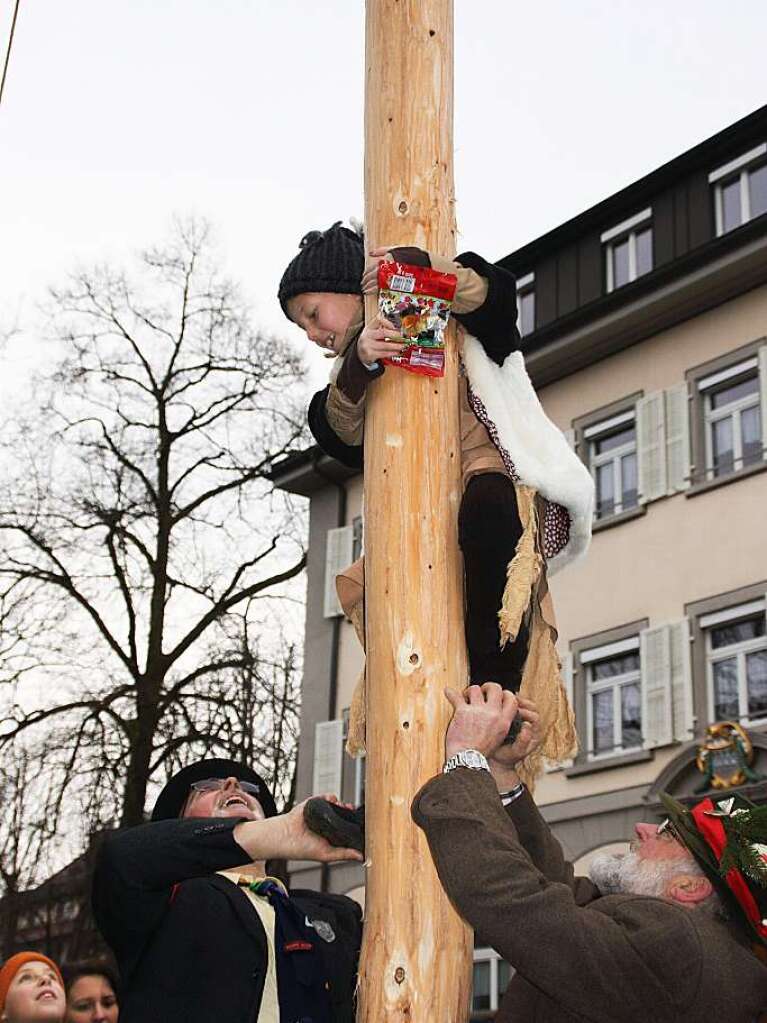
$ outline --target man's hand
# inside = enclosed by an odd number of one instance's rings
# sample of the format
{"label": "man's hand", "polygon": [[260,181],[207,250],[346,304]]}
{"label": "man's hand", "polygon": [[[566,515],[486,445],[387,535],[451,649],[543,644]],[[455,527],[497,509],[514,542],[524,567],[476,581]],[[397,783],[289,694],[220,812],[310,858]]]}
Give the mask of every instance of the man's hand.
{"label": "man's hand", "polygon": [[[362,861],[364,856],[356,850],[334,847],[322,837],[308,829],[304,820],[305,800],[295,806],[287,813],[261,821],[241,822],[234,830],[234,838],[254,862],[270,859],[310,860],[322,863],[346,860]],[[326,794],[321,797],[331,802],[339,802],[334,794]]]}
{"label": "man's hand", "polygon": [[488,763],[500,791],[506,791],[515,787],[520,782],[515,767],[539,747],[543,739],[540,716],[534,702],[523,697],[517,696],[518,709],[517,713],[522,722],[519,733],[513,744],[503,744],[488,756]]}
{"label": "man's hand", "polygon": [[449,688],[444,693],[454,709],[454,714],[446,733],[446,754],[448,758],[460,751],[471,748],[489,756],[501,746],[517,713],[518,703],[514,694],[494,682],[486,682],[482,686],[472,685],[460,694]]}

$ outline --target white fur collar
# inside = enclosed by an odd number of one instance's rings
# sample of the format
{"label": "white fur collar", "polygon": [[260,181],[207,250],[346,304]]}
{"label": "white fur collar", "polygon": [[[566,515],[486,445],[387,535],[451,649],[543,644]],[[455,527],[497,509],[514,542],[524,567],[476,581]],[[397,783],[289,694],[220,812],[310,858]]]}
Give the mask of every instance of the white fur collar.
{"label": "white fur collar", "polygon": [[490,360],[477,339],[467,334],[464,339],[462,357],[471,389],[484,406],[497,432],[497,439],[509,455],[522,483],[535,488],[546,500],[566,507],[570,517],[570,534],[566,546],[549,561],[549,572],[553,573],[585,554],[590,542],[594,503],[594,483],[586,467],[571,448],[562,432],[548,418],[541,405],[526,370],[522,353],[518,351],[510,353],[500,367]]}

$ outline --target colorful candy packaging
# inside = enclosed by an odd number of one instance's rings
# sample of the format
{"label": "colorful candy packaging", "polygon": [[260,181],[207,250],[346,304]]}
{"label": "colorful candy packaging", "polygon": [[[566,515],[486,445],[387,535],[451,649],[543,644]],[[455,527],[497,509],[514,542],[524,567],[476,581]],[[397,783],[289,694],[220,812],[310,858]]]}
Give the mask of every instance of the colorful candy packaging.
{"label": "colorful candy packaging", "polygon": [[410,342],[401,354],[384,360],[388,364],[395,365],[414,373],[434,377],[444,376],[444,337],[457,282],[456,275],[397,262],[382,262],[378,267],[379,312],[397,328],[403,341]]}

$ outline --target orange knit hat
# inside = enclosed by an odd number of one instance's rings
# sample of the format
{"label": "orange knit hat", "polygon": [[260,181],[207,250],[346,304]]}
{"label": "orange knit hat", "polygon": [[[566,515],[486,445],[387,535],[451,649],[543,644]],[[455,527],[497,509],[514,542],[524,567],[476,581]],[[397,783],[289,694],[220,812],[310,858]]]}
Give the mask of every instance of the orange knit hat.
{"label": "orange knit hat", "polygon": [[28,962],[41,962],[51,967],[56,974],[63,989],[64,983],[60,970],[56,963],[42,953],[31,951],[23,951],[12,956],[5,962],[0,972],[0,1013],[3,1009],[8,990],[18,970]]}

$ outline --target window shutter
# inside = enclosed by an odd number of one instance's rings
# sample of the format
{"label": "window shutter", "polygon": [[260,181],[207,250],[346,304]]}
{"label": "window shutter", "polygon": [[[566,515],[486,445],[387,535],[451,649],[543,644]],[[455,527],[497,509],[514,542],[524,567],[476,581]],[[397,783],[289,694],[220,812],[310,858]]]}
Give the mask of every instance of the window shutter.
{"label": "window shutter", "polygon": [[667,470],[667,492],[671,494],[685,490],[689,487],[690,467],[689,405],[687,382],[668,389],[665,393],[666,466]]}
{"label": "window shutter", "polygon": [[638,401],[636,407],[639,499],[642,504],[666,495],[666,450],[664,404],[664,393],[660,391],[646,396]]}
{"label": "window shutter", "polygon": [[316,794],[331,793],[341,796],[343,752],[343,719],[331,720],[315,724],[315,739],[312,793]]}
{"label": "window shutter", "polygon": [[642,691],[642,727],[645,748],[652,748],[669,744],[673,741],[670,644],[668,625],[644,630],[640,634],[640,656]]}
{"label": "window shutter", "polygon": [[352,563],[353,537],[353,526],[349,525],[333,529],[327,530],[326,543],[325,574],[324,585],[324,606],[323,613],[326,618],[341,615],[343,611],[338,600],[335,577]]}
{"label": "window shutter", "polygon": [[670,661],[674,739],[684,743],[693,737],[694,725],[689,622],[687,618],[669,625]]}
{"label": "window shutter", "polygon": [[758,353],[759,363],[759,377],[761,404],[760,402],[761,418],[762,446],[763,458],[767,458],[767,345],[761,346]]}

